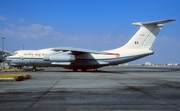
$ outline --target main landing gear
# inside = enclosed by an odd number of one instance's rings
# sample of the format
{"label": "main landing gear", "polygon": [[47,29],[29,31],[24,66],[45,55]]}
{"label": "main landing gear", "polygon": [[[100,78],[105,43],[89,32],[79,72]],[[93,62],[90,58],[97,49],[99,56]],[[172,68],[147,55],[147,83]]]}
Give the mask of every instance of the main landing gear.
{"label": "main landing gear", "polygon": [[78,70],[79,69],[73,68],[73,72],[77,72]]}
{"label": "main landing gear", "polygon": [[86,72],[88,70],[86,69],[81,69],[82,72]]}
{"label": "main landing gear", "polygon": [[[73,68],[73,72],[77,72],[79,70],[77,68]],[[81,69],[82,72],[86,72],[88,70],[84,68]]]}
{"label": "main landing gear", "polygon": [[33,65],[32,71],[35,72],[37,71],[36,67],[34,66]]}
{"label": "main landing gear", "polygon": [[[86,68],[82,68],[81,71],[82,72],[87,72],[87,69]],[[77,68],[73,68],[73,72],[77,72],[79,70]],[[94,71],[97,71],[97,68],[95,68]]]}

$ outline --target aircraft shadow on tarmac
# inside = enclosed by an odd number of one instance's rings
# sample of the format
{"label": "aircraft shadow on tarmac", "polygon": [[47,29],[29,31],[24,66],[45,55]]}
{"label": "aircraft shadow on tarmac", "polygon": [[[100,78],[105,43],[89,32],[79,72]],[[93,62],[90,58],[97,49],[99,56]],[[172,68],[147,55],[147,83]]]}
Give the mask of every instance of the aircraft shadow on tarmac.
{"label": "aircraft shadow on tarmac", "polygon": [[[77,73],[105,73],[120,74],[125,74],[130,72],[134,73],[138,73],[151,72],[169,72],[176,71],[180,71],[180,68],[169,68],[159,67],[161,68],[157,67],[115,67],[111,68],[107,67],[109,68],[101,68],[97,70],[88,70],[85,72],[78,71],[76,72],[75,73],[79,72]],[[73,73],[73,71],[72,70],[64,69],[55,69],[57,70],[51,69],[47,69],[49,70],[44,70],[44,72],[66,72]]]}

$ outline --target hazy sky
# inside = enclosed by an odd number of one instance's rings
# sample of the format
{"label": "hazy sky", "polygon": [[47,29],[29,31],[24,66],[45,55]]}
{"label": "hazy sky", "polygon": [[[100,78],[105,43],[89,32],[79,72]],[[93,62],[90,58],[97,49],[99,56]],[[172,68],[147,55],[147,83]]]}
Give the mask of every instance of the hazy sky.
{"label": "hazy sky", "polygon": [[[158,20],[165,19],[176,19],[176,22],[168,23],[163,27],[158,36],[153,46],[154,51],[155,51],[154,55],[138,60],[132,63],[143,63],[147,61],[154,63],[180,63],[180,0],[0,0],[0,37],[5,37],[5,49],[13,52],[22,49],[23,45],[25,46],[25,49],[39,49],[51,47],[65,46],[90,49],[97,50],[103,50],[116,48],[121,46],[125,44],[134,34],[140,27],[132,26],[132,22],[142,22]],[[0,46],[2,49],[2,42],[0,42]]]}

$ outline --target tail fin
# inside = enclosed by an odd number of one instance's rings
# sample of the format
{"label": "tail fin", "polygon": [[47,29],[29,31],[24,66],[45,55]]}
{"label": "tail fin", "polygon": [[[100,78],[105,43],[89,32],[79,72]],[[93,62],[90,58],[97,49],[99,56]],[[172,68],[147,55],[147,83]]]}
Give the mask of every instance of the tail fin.
{"label": "tail fin", "polygon": [[132,24],[135,25],[140,26],[140,28],[137,32],[123,47],[123,48],[130,49],[148,48],[151,48],[153,43],[156,38],[156,37],[160,30],[164,23],[175,21],[175,20],[170,19],[168,20],[161,20],[157,21],[145,22],[136,22]]}

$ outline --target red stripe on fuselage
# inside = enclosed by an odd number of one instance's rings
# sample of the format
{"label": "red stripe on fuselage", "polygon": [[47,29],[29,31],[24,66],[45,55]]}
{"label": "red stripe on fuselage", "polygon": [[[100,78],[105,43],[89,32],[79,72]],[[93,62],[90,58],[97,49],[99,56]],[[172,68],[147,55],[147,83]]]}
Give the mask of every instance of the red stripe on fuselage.
{"label": "red stripe on fuselage", "polygon": [[117,58],[121,56],[120,55],[119,53],[107,53],[104,55],[115,55]]}

